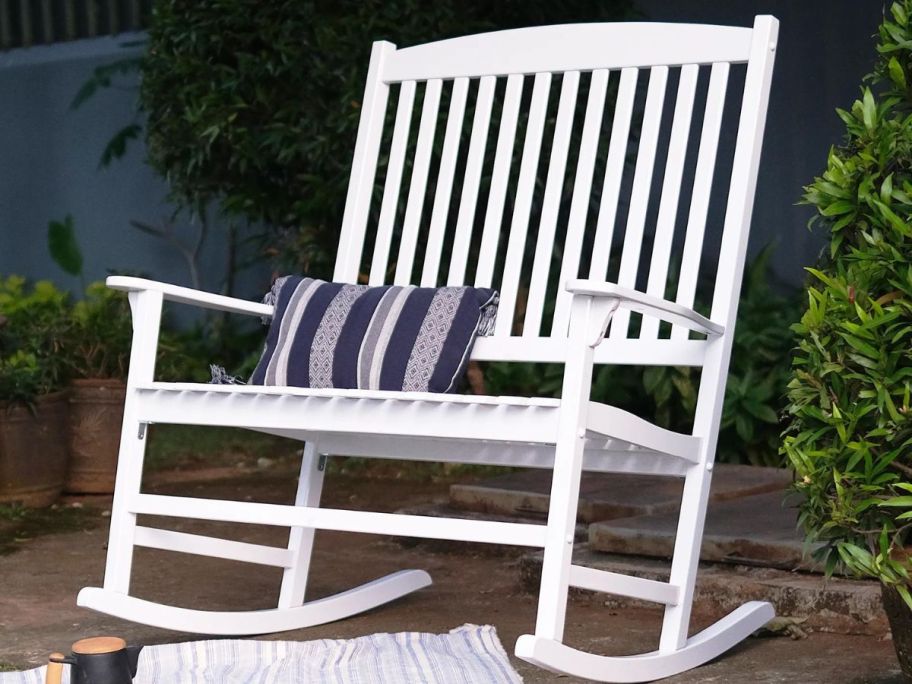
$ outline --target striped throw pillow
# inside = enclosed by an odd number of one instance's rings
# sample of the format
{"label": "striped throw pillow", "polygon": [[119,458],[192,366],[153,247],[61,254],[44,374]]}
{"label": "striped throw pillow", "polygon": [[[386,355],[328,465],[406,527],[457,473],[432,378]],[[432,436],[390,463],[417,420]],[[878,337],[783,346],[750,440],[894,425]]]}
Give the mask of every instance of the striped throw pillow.
{"label": "striped throw pillow", "polygon": [[276,305],[264,352],[250,380],[251,384],[328,388],[369,389],[444,393],[456,391],[463,377],[476,335],[492,334],[498,296],[495,290],[467,287],[424,288],[409,286],[371,286],[342,284],[287,275],[277,280],[266,300]]}

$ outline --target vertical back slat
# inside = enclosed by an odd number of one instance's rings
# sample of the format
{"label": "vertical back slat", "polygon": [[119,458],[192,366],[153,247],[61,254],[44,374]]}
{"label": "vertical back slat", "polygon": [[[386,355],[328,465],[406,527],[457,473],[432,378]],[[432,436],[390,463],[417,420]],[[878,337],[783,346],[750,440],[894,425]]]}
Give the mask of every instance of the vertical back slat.
{"label": "vertical back slat", "polygon": [[513,149],[524,77],[520,74],[511,74],[507,80],[506,90],[492,172],[492,178],[479,254],[479,258],[475,281],[476,287],[491,287],[497,249],[503,221],[503,211],[513,154]]}
{"label": "vertical back slat", "polygon": [[463,77],[455,79],[452,90],[445,134],[427,242],[427,246],[420,284],[425,287],[432,287],[436,285],[454,177],[463,123],[469,80]]}
{"label": "vertical back slat", "polygon": [[[567,159],[580,78],[578,70],[564,73],[553,139],[544,197],[523,328],[523,336],[535,337],[539,335],[547,291],[550,268],[554,250],[554,239],[565,175]],[[608,71],[600,70],[593,74],[590,86],[590,104],[592,103],[593,91],[598,89],[601,81],[601,98],[594,96],[599,100],[598,117],[600,121]],[[587,108],[583,139],[586,140],[592,112]],[[583,153],[594,158],[595,151],[584,149],[587,143],[583,142],[583,151],[580,157],[581,164]],[[588,141],[594,147],[598,141]],[[582,182],[578,174],[577,183]]]}
{"label": "vertical back slat", "polygon": [[367,222],[369,214],[390,87],[382,81],[382,73],[386,58],[395,51],[395,46],[389,42],[377,41],[373,45],[355,148],[341,231],[341,235],[333,277],[334,280],[355,282],[358,278]]}
{"label": "vertical back slat", "polygon": [[478,94],[476,100],[472,131],[467,158],[465,174],[447,281],[448,285],[456,286],[465,284],[465,274],[478,196],[480,180],[487,141],[496,82],[496,76],[487,76],[480,79]]}
{"label": "vertical back slat", "polygon": [[[684,245],[682,252],[682,262],[676,298],[677,302],[689,308],[693,307],[702,251],[712,185],[730,68],[728,63],[715,63],[711,70],[692,193]],[[690,331],[682,326],[674,326],[671,335],[672,340],[687,340]]]}
{"label": "vertical back slat", "polygon": [[432,152],[442,85],[441,79],[434,79],[426,82],[424,99],[410,183],[409,192],[404,219],[394,280],[394,285],[406,285],[410,283],[415,257],[421,216],[426,197],[428,173]]}
{"label": "vertical back slat", "polygon": [[[647,293],[663,299],[665,294],[671,249],[674,239],[675,226],[692,115],[695,94],[699,71],[699,65],[686,65],[681,69],[661,195],[647,285]],[[644,315],[640,333],[640,339],[658,339],[659,318]]]}
{"label": "vertical back slat", "polygon": [[411,121],[416,85],[414,81],[402,82],[400,92],[387,172],[378,225],[376,239],[369,278],[369,285],[384,284],[399,197],[401,181]]}
{"label": "vertical back slat", "polygon": [[514,317],[521,270],[528,231],[529,218],[539,161],[544,126],[552,77],[550,73],[538,73],[535,77],[518,180],[502,281],[500,288],[500,301],[495,327],[495,335],[509,335]]}
{"label": "vertical back slat", "polygon": [[[591,186],[605,102],[609,74],[608,70],[603,69],[592,72],[586,111],[581,139],[574,186],[569,216],[564,249],[556,295],[555,309],[552,322],[552,335],[566,336],[569,313],[570,294],[563,289],[566,281],[576,277],[579,266],[580,253],[588,208],[591,198]],[[533,287],[538,287],[538,284],[533,277]],[[553,229],[550,241],[553,243]]]}
{"label": "vertical back slat", "polygon": [[[626,68],[622,70],[614,114],[601,196],[601,204],[597,220],[589,277],[596,280],[602,280],[606,278],[621,186],[626,161],[629,133],[635,101],[636,89],[639,71],[635,68]],[[564,294],[564,298],[569,300],[569,296]]]}
{"label": "vertical back slat", "polygon": [[[668,73],[668,66],[651,67],[644,116],[636,163],[628,217],[625,234],[618,281],[619,285],[630,288],[635,287],[652,179]],[[621,309],[613,317],[610,334],[611,338],[626,338],[629,325],[629,310]]]}

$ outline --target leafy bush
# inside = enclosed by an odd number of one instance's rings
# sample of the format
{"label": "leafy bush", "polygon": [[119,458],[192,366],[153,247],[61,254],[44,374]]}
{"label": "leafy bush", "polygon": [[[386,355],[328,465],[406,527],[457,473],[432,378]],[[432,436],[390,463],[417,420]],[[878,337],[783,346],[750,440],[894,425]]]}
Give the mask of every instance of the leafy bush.
{"label": "leafy bush", "polygon": [[0,401],[32,402],[37,396],[62,389],[67,380],[67,366],[62,348],[69,333],[68,295],[58,290],[48,281],[39,281],[30,287],[22,277],[12,276],[0,281]]}
{"label": "leafy bush", "polygon": [[871,576],[895,587],[912,607],[909,571],[912,565],[905,553],[912,517],[912,422],[910,418],[910,386],[912,382],[912,94],[908,88],[912,70],[912,0],[895,3],[879,31],[879,61],[862,94],[849,111],[837,111],[847,129],[844,143],[830,151],[825,172],[806,188],[805,201],[817,208],[816,222],[830,231],[830,254],[817,269],[809,269],[813,279],[808,288],[808,308],[794,329],[800,338],[788,394],[789,426],[782,446],[796,472],[796,490],[802,494],[801,520],[810,540],[825,542],[821,555],[830,571],[842,564],[855,573]]}
{"label": "leafy bush", "polygon": [[84,299],[75,303],[71,312],[71,330],[66,344],[67,356],[74,378],[101,378],[126,380],[132,336],[132,320],[127,297],[122,293],[107,288],[103,282],[94,282],[87,287]]}
{"label": "leafy bush", "polygon": [[404,46],[476,32],[538,24],[620,19],[630,15],[631,0],[567,0],[558,4],[544,0],[507,0],[496,3],[477,1],[424,3],[416,0],[340,0],[331,4],[288,0],[266,3],[255,0],[160,0],[155,5],[150,27],[148,52],[142,63],[141,105],[148,114],[146,134],[150,164],[168,179],[177,204],[194,209],[216,201],[226,215],[271,226],[271,253],[297,257],[288,267],[315,275],[327,275],[338,238],[371,45],[374,40],[387,39]]}

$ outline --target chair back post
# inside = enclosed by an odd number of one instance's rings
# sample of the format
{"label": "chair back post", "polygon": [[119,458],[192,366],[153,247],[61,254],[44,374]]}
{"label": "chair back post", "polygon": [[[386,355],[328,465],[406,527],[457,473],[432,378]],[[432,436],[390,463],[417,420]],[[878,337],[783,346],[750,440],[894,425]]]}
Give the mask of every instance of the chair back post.
{"label": "chair back post", "polygon": [[682,648],[687,639],[696,576],[733,340],[767,109],[778,33],[778,22],[773,16],[758,16],[755,20],[736,144],[711,316],[712,320],[725,323],[725,333],[710,342],[703,367],[692,434],[701,438],[700,461],[685,480],[673,559],[669,582],[681,588],[681,599],[677,605],[666,607],[659,650],[669,652]]}

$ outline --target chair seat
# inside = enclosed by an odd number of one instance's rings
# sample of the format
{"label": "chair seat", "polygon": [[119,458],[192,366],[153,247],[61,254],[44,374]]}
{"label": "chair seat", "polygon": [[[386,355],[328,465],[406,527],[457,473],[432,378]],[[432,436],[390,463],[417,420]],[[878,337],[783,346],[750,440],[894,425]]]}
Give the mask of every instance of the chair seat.
{"label": "chair seat", "polygon": [[[445,451],[472,451],[472,457],[455,459],[464,462],[490,462],[484,455],[484,445],[492,443],[521,445],[531,453],[532,447],[556,444],[560,400],[555,398],[425,393],[394,391],[156,382],[137,387],[139,419],[143,422],[235,426],[306,440],[317,434],[330,453],[417,459],[430,448],[429,456],[439,458]],[[587,451],[623,452],[631,456],[638,452],[657,452],[690,460],[700,442],[694,437],[665,430],[616,407],[590,401],[589,424],[585,435]]]}

